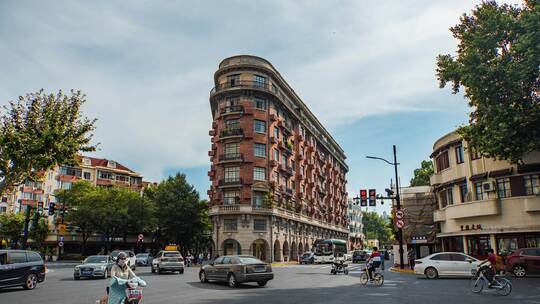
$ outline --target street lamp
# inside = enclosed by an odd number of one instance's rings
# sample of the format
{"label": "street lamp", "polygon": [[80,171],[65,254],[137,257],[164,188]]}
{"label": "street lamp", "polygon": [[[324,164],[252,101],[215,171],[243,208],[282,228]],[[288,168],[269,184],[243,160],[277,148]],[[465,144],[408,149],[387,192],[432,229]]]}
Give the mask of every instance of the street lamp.
{"label": "street lamp", "polygon": [[[373,159],[381,160],[389,164],[394,166],[395,173],[396,187],[396,193],[395,197],[396,201],[396,208],[398,211],[401,210],[401,206],[399,190],[399,184],[398,171],[397,167],[399,164],[397,161],[396,151],[396,147],[397,146],[393,145],[393,151],[394,161],[393,163],[383,158],[371,156],[366,156],[366,158]],[[403,252],[404,254],[403,245],[402,228],[398,228],[399,255],[400,257],[400,268],[404,270],[404,259]],[[391,190],[387,191],[390,195]]]}

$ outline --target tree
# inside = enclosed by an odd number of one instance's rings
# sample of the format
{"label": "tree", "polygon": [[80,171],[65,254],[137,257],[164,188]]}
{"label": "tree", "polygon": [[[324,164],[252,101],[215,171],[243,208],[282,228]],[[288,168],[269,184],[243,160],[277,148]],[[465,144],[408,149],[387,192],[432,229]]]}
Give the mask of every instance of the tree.
{"label": "tree", "polygon": [[382,244],[386,244],[390,242],[392,238],[392,230],[388,227],[387,222],[382,216],[375,212],[363,212],[362,222],[364,227],[363,229],[366,239],[377,239]]}
{"label": "tree", "polygon": [[208,215],[208,205],[206,201],[199,200],[199,195],[192,185],[188,183],[184,174],[177,173],[174,177],[170,177],[156,186],[146,190],[146,196],[154,203],[156,210],[157,228],[156,233],[157,239],[163,243],[172,242],[181,246],[182,250],[191,249],[203,235],[207,234],[210,230],[210,221]]}
{"label": "tree", "polygon": [[534,150],[540,150],[540,2],[533,0],[527,0],[522,7],[513,6],[505,4],[499,5],[494,1],[486,1],[475,8],[470,15],[464,14],[460,19],[460,23],[450,29],[454,37],[459,40],[457,56],[448,55],[439,55],[437,59],[437,75],[442,89],[448,83],[452,83],[452,90],[455,95],[464,86],[465,95],[472,110],[469,119],[469,125],[459,128],[458,132],[470,145],[484,156],[508,160],[514,163],[521,163],[524,156]]}
{"label": "tree", "polygon": [[43,243],[46,239],[49,233],[49,227],[48,222],[46,219],[42,218],[34,222],[32,226],[29,231],[29,238],[34,242],[32,246],[38,250],[42,249],[42,245]]}
{"label": "tree", "polygon": [[94,186],[89,181],[78,181],[72,185],[72,188],[68,190],[61,190],[56,196],[59,202],[65,202],[70,210],[66,214],[65,220],[73,224],[80,230],[82,241],[82,255],[86,255],[86,247],[88,239],[93,233],[97,231],[97,227],[101,224],[103,220],[108,220],[102,218],[96,205],[96,203],[101,193],[100,189]]}
{"label": "tree", "polygon": [[16,248],[18,243],[21,238],[21,234],[24,228],[25,218],[23,214],[19,213],[14,213],[8,214],[4,213],[0,215],[0,238],[7,240],[12,244],[11,247]]}
{"label": "tree", "polygon": [[414,170],[414,177],[411,179],[410,184],[411,187],[418,186],[429,186],[430,184],[430,177],[434,172],[433,164],[431,161],[425,160],[421,162],[421,167]]}
{"label": "tree", "polygon": [[91,120],[82,116],[80,109],[85,101],[85,95],[78,91],[71,91],[71,95],[67,96],[61,91],[56,94],[47,94],[42,89],[38,92],[27,94],[26,97],[21,96],[17,101],[11,101],[8,106],[4,106],[0,116],[0,195],[11,190],[26,180],[37,180],[41,172],[48,170],[59,164],[75,164],[78,151],[87,152],[95,150],[95,146],[91,145],[92,132],[95,128],[95,120]]}

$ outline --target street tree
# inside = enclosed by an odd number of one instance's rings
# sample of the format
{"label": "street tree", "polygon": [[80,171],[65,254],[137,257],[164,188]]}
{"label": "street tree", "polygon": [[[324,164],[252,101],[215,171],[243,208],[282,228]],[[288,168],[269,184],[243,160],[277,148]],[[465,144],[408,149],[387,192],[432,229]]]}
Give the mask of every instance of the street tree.
{"label": "street tree", "polygon": [[446,54],[437,56],[437,74],[441,89],[450,83],[454,94],[462,88],[472,110],[469,117],[469,125],[458,128],[458,133],[466,140],[472,148],[487,157],[509,160],[514,163],[521,163],[525,155],[540,148],[540,3],[536,0],[525,0],[523,6],[503,4],[499,5],[496,1],[486,1],[474,8],[470,14],[464,14],[460,19],[460,23],[450,29],[454,37],[459,40],[456,56]]}
{"label": "street tree", "polygon": [[84,117],[81,112],[81,107],[86,100],[85,95],[78,91],[73,91],[67,96],[61,90],[56,94],[46,94],[43,90],[22,96],[16,101],[12,101],[0,110],[0,195],[11,191],[17,186],[27,180],[38,180],[41,172],[48,170],[59,164],[72,165],[76,163],[76,155],[80,152],[95,151],[95,146],[91,144],[92,134],[95,128],[95,121]]}
{"label": "street tree", "polygon": [[389,244],[393,237],[392,231],[389,227],[386,220],[380,215],[376,212],[363,212],[362,222],[364,227],[363,229],[366,239],[374,239],[378,240],[382,244]]}
{"label": "street tree", "polygon": [[12,248],[17,248],[17,244],[21,239],[21,234],[24,228],[25,218],[23,214],[19,213],[12,213],[8,214],[3,212],[0,216],[0,238],[7,241],[9,246],[10,243]]}
{"label": "street tree", "polygon": [[430,184],[430,177],[434,172],[433,162],[428,160],[425,160],[421,162],[421,167],[414,170],[414,177],[411,179],[410,184],[411,187],[418,186],[429,186]]}
{"label": "street tree", "polygon": [[170,177],[154,187],[147,189],[146,196],[154,203],[156,210],[157,227],[156,234],[158,240],[164,244],[171,242],[181,246],[182,250],[191,249],[194,244],[200,242],[202,236],[210,231],[210,222],[208,216],[207,202],[199,199],[199,195],[193,186],[188,183],[184,174],[177,173],[174,177]]}
{"label": "street tree", "polygon": [[33,242],[32,246],[37,250],[41,250],[43,249],[42,245],[43,243],[46,239],[49,233],[49,228],[48,221],[43,218],[39,219],[36,215],[36,219],[33,223],[33,224],[29,230],[29,234],[28,235],[29,237]]}

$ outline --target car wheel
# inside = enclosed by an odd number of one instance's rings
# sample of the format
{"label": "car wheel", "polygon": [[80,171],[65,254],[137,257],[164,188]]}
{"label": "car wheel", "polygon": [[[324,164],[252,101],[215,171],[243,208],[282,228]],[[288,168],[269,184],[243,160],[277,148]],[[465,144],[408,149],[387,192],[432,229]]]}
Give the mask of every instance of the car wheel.
{"label": "car wheel", "polygon": [[38,279],[36,274],[30,273],[32,274],[28,274],[25,280],[24,289],[29,290],[30,290],[34,289],[37,285]]}
{"label": "car wheel", "polygon": [[162,274],[163,271],[161,270],[159,266],[157,266],[157,272],[158,274]]}
{"label": "car wheel", "polygon": [[527,272],[524,266],[522,265],[515,265],[512,269],[514,276],[521,278],[521,277],[525,277]]}
{"label": "car wheel", "polygon": [[151,268],[151,273],[155,273],[155,269],[152,265]]}
{"label": "car wheel", "polygon": [[184,273],[184,269],[181,269],[179,272],[179,274],[183,274]]}
{"label": "car wheel", "polygon": [[345,269],[344,272],[345,275],[348,275],[349,272],[348,269]]}
{"label": "car wheel", "polygon": [[80,277],[78,276],[74,276],[74,280],[80,280]]}
{"label": "car wheel", "polygon": [[208,281],[208,279],[207,279],[205,271],[200,271],[199,276],[200,282],[203,283],[207,283]]}
{"label": "car wheel", "polygon": [[228,283],[229,287],[233,288],[237,287],[238,284],[235,276],[233,273],[230,273],[228,276]]}
{"label": "car wheel", "polygon": [[257,282],[257,283],[259,287],[263,287],[266,286],[267,282],[268,281],[261,281]]}
{"label": "car wheel", "polygon": [[438,277],[438,272],[435,268],[431,267],[429,267],[425,270],[425,274],[426,278],[431,279],[437,279]]}

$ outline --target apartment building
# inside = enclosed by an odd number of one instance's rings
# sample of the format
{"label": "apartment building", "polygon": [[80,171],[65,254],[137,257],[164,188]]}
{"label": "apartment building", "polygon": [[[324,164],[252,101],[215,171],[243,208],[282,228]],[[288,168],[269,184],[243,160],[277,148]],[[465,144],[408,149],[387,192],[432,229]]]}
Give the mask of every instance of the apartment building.
{"label": "apartment building", "polygon": [[505,161],[495,160],[483,157],[468,147],[467,143],[455,132],[450,132],[435,142],[432,155],[435,165],[435,172],[432,176],[430,182],[437,201],[437,208],[433,216],[434,220],[440,227],[440,231],[437,235],[441,242],[444,250],[464,252],[476,257],[485,258],[487,248],[493,248],[500,255],[509,254],[512,250],[522,247],[540,247],[540,151],[535,151],[525,157],[522,164],[516,165]]}
{"label": "apartment building", "polygon": [[365,244],[365,236],[363,232],[362,213],[361,207],[357,204],[355,204],[352,198],[348,198],[348,210],[347,210],[349,225],[348,223],[349,229],[349,241],[348,239],[349,246],[349,250],[362,249]]}
{"label": "apartment building", "polygon": [[208,192],[211,207],[210,212],[214,225],[213,238],[217,254],[252,254],[266,261],[295,260],[302,252],[310,249],[316,239],[334,238],[347,240],[348,234],[346,179],[347,167],[344,152],[271,63],[259,57],[242,55],[228,58],[222,61],[214,75],[215,87],[209,92],[213,121],[210,133],[212,145],[209,154],[211,166],[208,174],[212,183]]}

